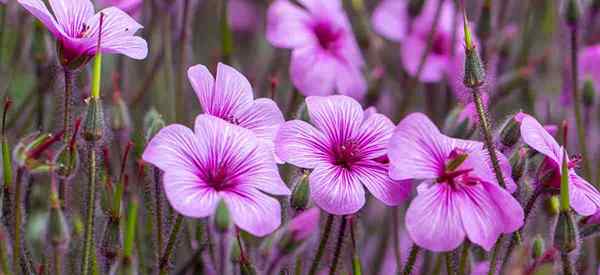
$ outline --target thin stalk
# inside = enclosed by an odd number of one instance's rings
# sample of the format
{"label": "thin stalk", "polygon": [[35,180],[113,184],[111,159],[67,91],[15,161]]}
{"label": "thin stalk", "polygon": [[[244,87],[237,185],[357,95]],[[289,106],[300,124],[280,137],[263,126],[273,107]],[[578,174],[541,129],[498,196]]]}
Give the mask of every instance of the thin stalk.
{"label": "thin stalk", "polygon": [[155,208],[155,217],[156,237],[157,243],[155,247],[157,251],[156,252],[156,256],[159,261],[160,257],[163,250],[163,224],[162,203],[160,181],[160,170],[154,166],[153,171],[154,186],[155,188],[154,192]]}
{"label": "thin stalk", "polygon": [[503,235],[500,235],[493,249],[491,257],[490,264],[488,272],[488,275],[492,275],[496,274],[496,270],[497,270],[496,266],[497,266],[498,254],[501,247],[501,244],[503,240]]}
{"label": "thin stalk", "polygon": [[334,257],[330,267],[329,275],[334,275],[336,274],[337,264],[338,264],[344,240],[344,237],[346,229],[347,220],[345,216],[342,216],[338,234],[338,237],[334,253]]}
{"label": "thin stalk", "polygon": [[323,230],[320,238],[320,242],[314,259],[312,263],[308,275],[312,275],[316,274],[317,269],[319,265],[321,259],[325,251],[325,248],[331,232],[334,216],[330,214],[329,214],[327,219],[326,222],[324,230]]}
{"label": "thin stalk", "polygon": [[61,265],[62,267],[62,252],[60,248],[55,248],[54,250],[53,263],[54,269],[54,273],[55,275],[59,275],[62,274]]}
{"label": "thin stalk", "polygon": [[302,269],[303,271],[302,264],[302,259],[303,259],[301,255],[297,255],[299,256],[296,256],[295,264],[295,268],[294,275],[302,275]]}
{"label": "thin stalk", "polygon": [[92,257],[94,257],[92,249],[94,240],[93,236],[94,232],[95,211],[96,197],[96,175],[97,171],[96,158],[96,154],[94,142],[93,141],[90,145],[88,156],[88,195],[86,207],[87,210],[84,237],[84,243],[82,267],[82,274],[85,275],[90,274],[91,268]]}
{"label": "thin stalk", "polygon": [[269,275],[274,274],[276,269],[279,265],[282,259],[284,258],[282,253],[278,252],[275,258],[272,260],[267,269],[267,271],[265,274]]}
{"label": "thin stalk", "polygon": [[447,274],[449,275],[453,275],[455,274],[453,258],[453,252],[445,252],[444,254],[446,266]]}
{"label": "thin stalk", "polygon": [[176,113],[176,121],[183,122],[185,121],[186,107],[184,96],[185,78],[184,80],[186,64],[187,57],[186,53],[187,53],[186,49],[188,34],[188,25],[190,9],[190,0],[185,0],[183,9],[181,10],[183,13],[181,29],[179,37],[179,54],[178,58],[179,72],[177,77],[176,88],[176,106],[177,104]]}
{"label": "thin stalk", "polygon": [[[573,26],[571,34],[571,61],[572,83],[572,89],[573,105],[575,116],[578,138],[579,148],[582,158],[584,175],[588,180],[592,180],[591,166],[589,160],[587,148],[587,142],[585,134],[585,127],[582,119],[581,100],[579,90],[578,54],[578,26]],[[594,185],[598,186],[598,182]]]}
{"label": "thin stalk", "polygon": [[64,139],[67,143],[71,135],[72,124],[71,115],[72,96],[73,90],[72,92],[73,86],[73,73],[70,69],[64,68],[64,74],[65,88],[64,92],[63,113],[63,121]]}
{"label": "thin stalk", "polygon": [[3,67],[4,63],[2,63],[2,60],[4,52],[4,37],[6,30],[6,15],[7,5],[5,4],[1,6],[0,7],[0,73],[3,73]]}
{"label": "thin stalk", "polygon": [[575,273],[574,269],[567,253],[561,253],[561,259],[563,270],[563,275],[574,275]]}
{"label": "thin stalk", "polygon": [[[411,274],[416,261],[416,259],[420,250],[420,247],[415,244],[413,244],[409,253],[409,257],[406,264],[401,274],[400,272],[399,274],[405,275],[409,275]],[[397,270],[400,271],[400,269]]]}
{"label": "thin stalk", "polygon": [[469,262],[469,255],[471,242],[467,240],[463,243],[460,259],[458,274],[461,275],[466,275],[467,273],[467,266]]}
{"label": "thin stalk", "polygon": [[13,224],[13,270],[16,271],[20,269],[21,263],[21,254],[20,256],[22,242],[21,237],[21,223],[22,217],[21,208],[22,184],[23,186],[22,179],[25,171],[23,167],[18,167],[17,174],[15,184],[15,188],[13,204],[14,207],[13,210],[14,219]]}
{"label": "thin stalk", "polygon": [[219,254],[220,252],[219,259],[219,267],[218,265],[219,270],[219,274],[225,274],[226,270],[227,260],[227,256],[226,249],[227,251],[226,238],[226,233],[220,232],[219,233]]}
{"label": "thin stalk", "polygon": [[352,267],[353,275],[362,275],[362,265],[360,259],[360,257],[356,243],[354,218],[352,218],[350,222],[351,222],[350,227],[350,232],[352,247]]}
{"label": "thin stalk", "polygon": [[178,232],[179,232],[184,219],[182,215],[177,214],[173,227],[170,233],[165,251],[160,260],[159,265],[160,275],[168,275],[169,264],[170,258],[174,251],[175,244],[177,239]]}
{"label": "thin stalk", "polygon": [[440,274],[442,267],[442,259],[441,255],[438,255],[435,260],[433,270],[431,275],[436,275]]}
{"label": "thin stalk", "polygon": [[394,207],[395,208],[391,208],[392,214],[392,224],[393,230],[392,235],[393,237],[394,251],[395,261],[396,259],[397,270],[400,270],[402,265],[401,254],[399,235],[400,229],[399,225],[398,208]]}
{"label": "thin stalk", "polygon": [[8,260],[8,253],[7,249],[8,249],[6,232],[5,233],[4,229],[0,229],[0,235],[1,233],[0,240],[0,267],[3,275],[12,275],[12,273]]}

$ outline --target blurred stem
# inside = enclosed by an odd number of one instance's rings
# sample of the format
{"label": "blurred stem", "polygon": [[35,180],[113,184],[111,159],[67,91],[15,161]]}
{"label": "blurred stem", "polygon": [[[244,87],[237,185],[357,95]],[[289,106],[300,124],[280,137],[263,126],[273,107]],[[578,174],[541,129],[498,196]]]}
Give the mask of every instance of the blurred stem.
{"label": "blurred stem", "polygon": [[447,275],[453,275],[456,273],[454,269],[453,257],[453,253],[451,250],[450,252],[446,252],[444,253],[445,261],[446,265]]}
{"label": "blurred stem", "polygon": [[176,121],[181,122],[185,122],[186,108],[184,93],[185,74],[186,60],[187,52],[186,47],[188,35],[188,25],[190,9],[190,0],[185,0],[183,10],[180,11],[184,13],[183,14],[180,36],[179,37],[179,58],[178,62],[179,68],[177,77],[176,88]]}
{"label": "blurred stem", "polygon": [[133,243],[135,239],[135,231],[137,220],[138,208],[138,204],[137,199],[133,198],[130,202],[129,207],[129,211],[127,219],[127,223],[125,237],[124,242],[123,257],[129,260],[132,256],[133,248]]}
{"label": "blurred stem", "polygon": [[326,221],[325,227],[322,232],[321,235],[318,248],[314,259],[313,259],[308,275],[312,275],[316,274],[320,261],[325,251],[325,248],[331,232],[334,216],[335,215],[329,214]]}
{"label": "blurred stem", "polygon": [[334,253],[334,257],[330,267],[329,275],[335,275],[336,273],[337,265],[340,257],[341,251],[343,245],[346,228],[347,220],[346,216],[342,216],[338,233],[338,237]]}
{"label": "blurred stem", "polygon": [[497,258],[499,251],[501,247],[501,244],[503,240],[503,235],[500,235],[494,246],[491,257],[488,273],[486,274],[491,275],[492,275],[496,274]]}
{"label": "blurred stem", "polygon": [[302,275],[302,261],[303,259],[301,254],[300,254],[296,256],[295,264],[295,268],[294,275]]}
{"label": "blurred stem", "polygon": [[70,69],[64,68],[64,77],[65,85],[63,109],[63,121],[64,139],[67,143],[72,134],[71,133],[72,126],[71,123],[71,114],[72,96],[73,82],[74,78],[73,73]]}
{"label": "blurred stem", "polygon": [[441,13],[444,0],[440,0],[437,4],[433,22],[430,30],[427,37],[427,42],[426,47],[423,52],[420,59],[415,76],[410,78],[408,89],[405,92],[405,97],[401,103],[399,109],[400,117],[404,116],[412,104],[414,100],[417,85],[418,85],[420,77],[425,66],[427,58],[433,47],[435,35],[437,31],[438,25],[441,17]]}
{"label": "blurred stem", "polygon": [[221,4],[220,9],[220,21],[221,43],[221,48],[222,54],[221,52],[222,61],[227,64],[231,64],[232,60],[233,50],[234,52],[233,45],[234,41],[232,32],[229,26],[228,19],[228,14],[227,10],[228,0],[221,0],[220,3]]}
{"label": "blurred stem", "polygon": [[[420,250],[419,246],[415,244],[413,244],[409,253],[409,257],[405,266],[401,274],[404,275],[411,275],[414,266],[416,261],[416,259]],[[399,267],[397,270],[400,271]]]}
{"label": "blurred stem", "polygon": [[163,222],[162,205],[160,179],[160,171],[157,167],[153,167],[154,194],[155,206],[155,217],[156,237],[157,243],[154,247],[158,250],[156,252],[156,256],[160,261],[160,257],[163,250]]}
{"label": "blurred stem", "polygon": [[587,148],[587,143],[585,134],[585,130],[582,118],[581,101],[579,90],[578,54],[578,26],[571,27],[571,61],[572,83],[572,89],[573,105],[575,116],[578,137],[579,149],[582,157],[583,167],[583,171],[586,178],[591,181],[598,187],[598,183],[593,181]]}
{"label": "blurred stem", "polygon": [[467,240],[465,240],[463,244],[460,259],[458,274],[461,275],[466,275],[467,273],[467,266],[469,262],[469,255],[471,242]]}
{"label": "blurred stem", "polygon": [[568,255],[568,253],[561,253],[561,259],[563,270],[563,275],[573,275],[575,274],[574,269]]}
{"label": "blurred stem", "polygon": [[53,252],[54,252],[53,260],[54,272],[55,272],[54,274],[58,275],[62,274],[61,265],[62,267],[62,252],[60,248],[56,247]]}
{"label": "blurred stem", "polygon": [[88,149],[89,150],[88,157],[88,195],[86,209],[86,219],[84,237],[84,242],[82,268],[82,274],[86,275],[90,273],[92,258],[96,256],[93,252],[93,243],[94,241],[93,236],[94,232],[95,208],[95,204],[96,200],[95,196],[96,182],[96,171],[97,167],[96,162],[96,152],[95,143],[91,142]]}
{"label": "blurred stem", "polygon": [[502,188],[506,188],[503,175],[500,167],[497,155],[497,151],[493,142],[492,132],[489,119],[487,115],[487,111],[482,100],[481,91],[477,88],[472,88],[473,101],[474,100],[479,118],[479,122],[482,132],[484,136],[484,140],[485,146],[489,154],[493,169],[497,180],[499,184]]}
{"label": "blurred stem", "polygon": [[219,237],[219,251],[220,255],[219,256],[219,260],[220,260],[218,268],[219,274],[226,274],[227,256],[226,249],[227,251],[226,238],[226,232],[220,232],[218,233]]}
{"label": "blurred stem", "polygon": [[12,272],[9,265],[8,258],[8,245],[6,233],[3,228],[0,231],[1,236],[0,237],[0,266],[1,270],[4,275],[12,275]]}
{"label": "blurred stem", "polygon": [[2,60],[4,52],[4,38],[6,27],[6,12],[7,6],[7,4],[0,5],[0,72],[3,76],[4,63],[3,65]]}
{"label": "blurred stem", "polygon": [[184,219],[182,215],[176,214],[175,222],[170,233],[165,251],[160,260],[159,265],[160,275],[168,275],[169,264],[170,258],[174,251],[175,244],[177,240],[177,236],[182,224]]}
{"label": "blurred stem", "polygon": [[22,179],[25,171],[23,167],[19,167],[17,170],[17,174],[15,184],[15,188],[13,204],[14,207],[13,212],[14,217],[13,226],[13,271],[18,271],[21,265],[21,260],[20,256],[22,240],[21,242],[21,218],[22,220],[21,208],[22,184],[23,186]]}
{"label": "blurred stem", "polygon": [[392,232],[394,248],[394,253],[397,266],[397,269],[400,270],[402,265],[401,254],[399,235],[399,226],[398,207],[393,207],[392,209],[391,207],[392,215],[392,220],[393,232]]}
{"label": "blurred stem", "polygon": [[350,221],[350,233],[352,245],[352,267],[353,275],[362,275],[362,265],[360,259],[360,254],[359,254],[356,242],[355,229],[355,223],[354,221],[355,217],[352,217]]}

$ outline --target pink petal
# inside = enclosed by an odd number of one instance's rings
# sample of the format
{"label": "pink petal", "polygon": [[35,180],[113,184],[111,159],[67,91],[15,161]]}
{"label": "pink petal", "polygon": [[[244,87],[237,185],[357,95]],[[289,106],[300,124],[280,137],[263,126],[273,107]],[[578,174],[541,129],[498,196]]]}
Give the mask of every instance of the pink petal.
{"label": "pink petal", "polygon": [[[339,94],[347,95],[353,98],[358,99],[362,99],[365,95],[367,91],[367,84],[363,74],[362,73],[359,68],[353,66],[345,63],[340,63],[337,67],[336,87]],[[358,57],[362,60],[361,56]]]}
{"label": "pink petal", "polygon": [[257,188],[265,192],[277,195],[289,195],[290,191],[281,179],[271,151],[262,146],[257,138],[250,130],[234,125],[214,116],[208,115],[200,115],[196,118],[195,127],[195,134],[198,141],[200,151],[206,161],[202,162],[203,168],[207,170],[221,168],[224,164],[231,173],[229,176],[232,182],[236,182],[237,186],[249,186],[253,188]]}
{"label": "pink petal", "polygon": [[209,107],[211,107],[211,103],[213,96],[214,90],[214,78],[206,66],[200,64],[193,66],[188,69],[188,79],[192,87],[196,94],[201,106],[205,112],[209,113]]}
{"label": "pink petal", "polygon": [[[481,146],[479,148],[469,152],[469,156],[464,162],[462,167],[468,167],[474,169],[473,173],[485,181],[498,185],[498,182],[487,150]],[[512,178],[512,168],[507,158],[500,152],[496,150],[496,155],[498,159],[506,188],[511,193],[515,192],[517,187],[516,184]]]}
{"label": "pink petal", "polygon": [[322,164],[313,170],[309,177],[309,182],[311,197],[314,200],[315,204],[328,213],[336,215],[344,215],[356,213],[365,205],[365,194],[364,189],[358,177],[352,171],[329,164]]}
{"label": "pink petal", "polygon": [[560,165],[562,161],[562,154],[563,150],[554,139],[543,127],[536,119],[528,115],[525,115],[522,120],[520,130],[523,141],[537,151],[554,160],[557,165]]}
{"label": "pink petal", "polygon": [[281,210],[279,202],[275,199],[264,194],[259,191],[252,188],[237,189],[236,192],[221,192],[220,194],[224,199],[234,223],[240,228],[256,236],[261,237],[271,233],[278,228],[281,222]]}
{"label": "pink petal", "polygon": [[58,38],[65,37],[67,36],[62,29],[62,27],[57,22],[54,17],[47,8],[43,1],[39,0],[18,0],[18,3],[24,7],[27,10],[34,16],[39,19],[50,32],[54,36]]}
{"label": "pink petal", "polygon": [[507,192],[499,186],[494,184],[491,184],[487,182],[483,182],[483,186],[489,195],[494,201],[500,212],[500,217],[503,224],[502,233],[508,233],[516,231],[524,225],[524,211],[522,207],[519,203],[511,194]]}
{"label": "pink petal", "polygon": [[423,183],[418,188],[418,194],[412,202],[407,211],[405,220],[407,231],[415,243],[420,246],[429,250],[436,252],[450,251],[456,249],[463,241],[465,237],[465,233],[460,215],[461,210],[460,205],[453,193],[452,189],[448,184]]}
{"label": "pink petal", "polygon": [[385,155],[387,152],[389,141],[394,130],[394,125],[389,118],[381,114],[376,113],[371,115],[364,121],[360,127],[359,134],[355,137],[355,141],[362,146],[361,153],[365,159],[374,159]]}
{"label": "pink petal", "polygon": [[434,124],[424,114],[418,113],[413,113],[404,118],[396,128],[390,142],[388,154],[391,166],[390,171],[390,176],[394,179],[398,180],[411,179],[433,179],[438,177],[440,172],[443,171],[446,159],[452,150],[452,141],[448,138],[442,135]]}
{"label": "pink petal", "polygon": [[600,195],[595,187],[593,186],[584,179],[580,177],[573,172],[570,172],[570,186],[569,190],[570,202],[571,206],[579,215],[584,216],[588,216],[592,215],[596,213],[600,207]]}
{"label": "pink petal", "polygon": [[408,25],[407,24],[409,20],[406,7],[408,2],[407,1],[389,0],[384,0],[376,7],[372,17],[372,22],[374,30],[379,34],[392,41],[399,42],[404,39],[407,34]]}
{"label": "pink petal", "polygon": [[94,15],[94,7],[91,1],[87,0],[49,0],[50,7],[51,7],[58,23],[62,26],[65,32],[72,37],[77,37],[82,32],[85,22]]}
{"label": "pink petal", "polygon": [[125,12],[115,7],[109,7],[101,11],[86,21],[86,23],[91,28],[86,35],[87,39],[88,51],[91,54],[95,53],[98,33],[99,32],[100,14],[104,14],[102,30],[101,48],[103,53],[120,53],[134,59],[143,59],[147,56],[148,48],[146,41],[143,39],[134,35],[139,29],[144,28],[138,22]]}
{"label": "pink petal", "polygon": [[317,231],[319,223],[320,212],[317,207],[313,207],[313,208],[306,210],[299,214],[291,220],[287,226],[289,231],[293,232],[293,235],[296,240],[303,240],[308,238]]}
{"label": "pink petal", "polygon": [[364,116],[364,112],[360,104],[355,100],[349,97],[340,95],[335,95],[326,97],[314,96],[306,97],[306,102],[309,115],[313,124],[324,133],[328,140],[336,144],[341,144],[355,137],[360,133],[360,129]]}
{"label": "pink petal", "polygon": [[266,36],[270,43],[277,47],[286,48],[294,48],[303,46],[316,41],[315,38],[309,26],[311,18],[307,12],[286,0],[276,0],[269,8],[267,14],[267,23]]}
{"label": "pink petal", "polygon": [[279,108],[273,100],[265,98],[261,98],[254,101],[253,105],[243,113],[239,115],[238,121],[240,126],[251,130],[263,143],[273,155],[275,159],[278,163],[283,163],[275,153],[275,145],[274,143],[275,137],[279,128],[285,121],[282,113]]}
{"label": "pink petal", "polygon": [[372,195],[385,204],[389,206],[394,206],[398,205],[407,198],[411,190],[411,180],[400,181],[392,180],[388,175],[388,165],[371,160],[365,160],[359,162],[352,166],[352,173],[356,174],[360,181],[369,191]]}
{"label": "pink petal", "polygon": [[[404,39],[401,51],[402,60],[404,68],[411,76],[415,77],[419,67],[423,53],[426,47],[426,42],[422,40],[414,35],[412,35]],[[441,81],[445,75],[446,70],[450,63],[449,60],[449,56],[440,55],[431,52],[426,59],[421,72],[419,80],[428,83]]]}
{"label": "pink petal", "polygon": [[278,132],[275,140],[276,152],[279,157],[284,161],[303,168],[315,168],[320,163],[328,160],[329,145],[322,133],[306,122],[297,120],[287,122],[282,125]]}
{"label": "pink petal", "polygon": [[215,85],[210,98],[205,112],[226,119],[234,118],[238,119],[239,114],[247,110],[252,105],[253,99],[253,91],[249,82],[246,77],[232,67],[221,63],[218,63]]}
{"label": "pink petal", "polygon": [[292,53],[290,68],[290,73],[293,84],[301,93],[307,96],[316,95],[326,95],[333,94],[336,81],[336,77],[338,65],[333,56],[324,51],[318,46],[310,46],[302,48],[295,49]]}
{"label": "pink petal", "polygon": [[199,145],[193,132],[188,128],[182,125],[174,124],[161,129],[150,142],[146,147],[142,156],[143,160],[150,163],[164,171],[183,170],[194,173],[198,168],[196,164],[203,160],[203,156],[195,153],[201,152],[202,148]]}
{"label": "pink petal", "polygon": [[176,211],[185,216],[197,218],[201,218],[209,216],[213,214],[220,198],[219,194],[200,179],[195,173],[184,170],[167,170],[163,177],[163,184],[166,196],[172,206]]}

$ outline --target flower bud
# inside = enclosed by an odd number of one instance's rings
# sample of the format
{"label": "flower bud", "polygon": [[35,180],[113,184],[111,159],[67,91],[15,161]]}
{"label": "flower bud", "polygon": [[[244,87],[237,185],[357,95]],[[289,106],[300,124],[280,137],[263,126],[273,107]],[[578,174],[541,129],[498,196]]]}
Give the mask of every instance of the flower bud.
{"label": "flower bud", "polygon": [[104,129],[104,116],[101,99],[96,97],[92,97],[88,99],[87,106],[84,128],[83,136],[86,141],[91,142],[97,142],[102,138]]}
{"label": "flower bud", "polygon": [[320,212],[318,208],[312,208],[303,212],[291,220],[285,228],[278,242],[278,250],[284,255],[288,255],[295,251],[307,239],[317,230],[319,220]]}
{"label": "flower bud", "polygon": [[536,235],[533,241],[532,248],[532,257],[533,259],[537,259],[541,257],[544,253],[545,249],[545,246],[543,238],[539,235]]}
{"label": "flower bud", "polygon": [[111,127],[113,131],[121,133],[126,135],[132,128],[132,122],[129,110],[127,105],[120,95],[120,93],[115,93],[113,100],[112,112],[111,123]]}
{"label": "flower bud", "polygon": [[566,23],[571,27],[572,27],[576,26],[581,14],[580,8],[577,0],[567,0],[565,8],[565,15],[564,13]]}
{"label": "flower bud", "polygon": [[475,47],[471,48],[472,49],[466,48],[465,51],[465,69],[463,82],[466,87],[471,88],[476,88],[482,86],[485,82],[485,70],[482,62],[478,52]]}
{"label": "flower bud", "polygon": [[225,233],[228,231],[230,224],[230,217],[228,209],[223,199],[218,204],[215,214],[214,219],[214,223],[218,233]]}
{"label": "flower bud", "polygon": [[62,250],[66,249],[70,240],[70,232],[67,221],[61,208],[58,199],[55,195],[51,195],[51,199],[52,203],[50,210],[48,222],[48,239],[53,247],[58,248]]}
{"label": "flower bud", "polygon": [[554,246],[563,253],[567,253],[571,252],[577,248],[578,244],[578,229],[576,224],[570,211],[560,211],[558,219],[555,229],[554,238]]}
{"label": "flower bud", "polygon": [[162,117],[156,110],[156,109],[153,108],[149,111],[148,111],[144,117],[145,138],[147,142],[161,129],[165,127],[165,123]]}
{"label": "flower bud", "polygon": [[591,108],[594,104],[596,93],[593,81],[589,79],[588,79],[584,82],[583,93],[583,103],[584,107],[589,108]]}
{"label": "flower bud", "polygon": [[61,132],[55,136],[49,133],[34,133],[22,138],[14,149],[13,153],[13,157],[18,166],[26,168],[31,173],[36,173],[47,172],[51,169],[52,162],[48,154],[44,153],[61,138],[64,132]]}
{"label": "flower bud", "polygon": [[231,245],[230,255],[230,259],[233,264],[237,264],[241,262],[241,252],[238,242],[234,241]]}
{"label": "flower bud", "polygon": [[62,179],[71,179],[75,174],[78,168],[79,164],[78,150],[75,148],[68,145],[65,145],[60,151],[54,161],[55,165],[54,171],[57,176]]}
{"label": "flower bud", "polygon": [[527,162],[528,150],[525,146],[514,152],[510,160],[510,162],[512,169],[512,174],[511,176],[514,181],[517,182],[520,180],[524,173]]}
{"label": "flower bud", "polygon": [[560,204],[559,200],[557,196],[551,196],[546,202],[546,209],[549,215],[554,216],[559,214],[560,210]]}
{"label": "flower bud", "polygon": [[105,226],[101,242],[100,250],[100,254],[104,258],[105,262],[110,264],[114,263],[121,249],[121,237],[119,227],[120,221],[120,217],[109,216]]}
{"label": "flower bud", "polygon": [[303,173],[299,178],[296,185],[295,185],[290,198],[290,206],[297,211],[301,211],[305,209],[309,202],[309,194],[310,188],[308,182],[308,173]]}
{"label": "flower bud", "polygon": [[255,275],[257,274],[255,269],[253,265],[248,261],[242,261],[240,264],[240,274],[243,275]]}
{"label": "flower bud", "polygon": [[476,126],[467,114],[465,107],[459,105],[455,107],[451,110],[444,123],[444,132],[453,137],[457,138],[468,139],[474,134],[476,130]]}
{"label": "flower bud", "polygon": [[507,121],[503,127],[500,132],[500,140],[503,145],[509,148],[513,147],[513,146],[519,142],[521,135],[520,128],[522,117],[521,113],[517,113],[517,114]]}

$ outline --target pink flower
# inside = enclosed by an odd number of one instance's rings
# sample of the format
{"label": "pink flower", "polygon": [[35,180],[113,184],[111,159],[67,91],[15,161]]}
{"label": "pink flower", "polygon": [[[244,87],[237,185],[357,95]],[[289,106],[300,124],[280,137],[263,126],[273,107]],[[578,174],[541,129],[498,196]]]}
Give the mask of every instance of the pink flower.
{"label": "pink flower", "polygon": [[[266,98],[262,98],[254,100],[252,87],[247,79],[240,73],[233,68],[220,62],[217,67],[216,80],[213,77],[209,70],[203,65],[197,65],[193,66],[188,69],[188,78],[194,90],[205,113],[215,116],[250,130],[263,142],[266,147],[274,153],[274,137],[281,124],[285,121],[281,111],[273,100]],[[275,155],[275,160],[279,160]]]}
{"label": "pink flower", "polygon": [[199,115],[196,119],[194,132],[185,126],[176,124],[163,128],[149,143],[143,154],[143,159],[164,171],[163,182],[166,195],[172,207],[184,216],[200,218],[209,216],[213,214],[220,200],[224,200],[234,223],[240,228],[256,236],[264,236],[274,231],[280,224],[281,209],[278,201],[264,193],[276,195],[289,195],[290,191],[282,181],[272,155],[261,144],[252,132],[210,115]]}
{"label": "pink flower", "polygon": [[19,3],[33,15],[39,19],[59,42],[61,54],[61,64],[66,65],[78,59],[85,59],[95,55],[97,48],[100,14],[104,14],[101,43],[101,53],[120,53],[135,59],[143,59],[147,56],[148,48],[145,40],[133,34],[143,27],[123,11],[115,7],[105,8],[95,15],[93,4],[88,0],[48,0],[53,12],[49,11],[42,0],[18,0]]}
{"label": "pink flower", "polygon": [[287,226],[288,232],[293,236],[294,240],[298,241],[302,241],[307,239],[318,230],[320,212],[319,209],[315,207],[305,211],[301,213],[297,216],[292,219]]}
{"label": "pink flower", "polygon": [[104,6],[113,6],[118,8],[125,12],[134,17],[139,17],[140,14],[143,7],[143,0],[101,0],[100,3]]}
{"label": "pink flower", "polygon": [[291,61],[290,74],[294,86],[305,95],[329,95],[336,92],[359,99],[366,94],[366,82],[361,70],[364,62],[351,28],[349,21],[344,12],[340,0],[330,0],[326,1],[314,0],[299,0],[306,10],[285,0],[277,0],[268,9],[267,38],[271,44],[276,47],[293,49]]}
{"label": "pink flower", "polygon": [[[535,150],[544,155],[545,158],[540,167],[540,171],[552,173],[552,177],[548,181],[543,183],[553,188],[560,188],[561,167],[563,159],[563,147],[559,145],[537,120],[530,115],[524,114],[520,129],[523,141]],[[569,191],[570,205],[579,215],[588,216],[593,214],[600,210],[600,193],[590,184],[584,179],[578,176],[575,171],[577,160],[567,160],[569,165]]]}
{"label": "pink flower", "polygon": [[[406,212],[406,227],[409,234],[417,245],[433,251],[450,251],[458,247],[463,241],[465,237],[487,250],[491,249],[500,234],[512,232],[523,226],[523,210],[517,201],[505,190],[500,187],[488,162],[487,152],[482,143],[473,141],[451,138],[443,135],[424,114],[415,113],[408,116],[397,126],[391,139],[389,153],[391,178],[397,180],[425,180],[417,187],[418,193]],[[510,177],[511,169],[507,160],[499,152],[500,164],[509,190],[514,190],[516,186]]]}
{"label": "pink flower", "polygon": [[582,80],[588,79],[592,80],[597,92],[600,88],[600,44],[590,46],[580,50],[579,57],[579,71],[583,74]]}
{"label": "pink flower", "polygon": [[357,101],[347,96],[336,95],[327,97],[311,96],[306,98],[307,109],[312,122],[316,127],[299,120],[288,121],[281,126],[275,141],[277,154],[285,161],[297,166],[313,170],[309,177],[309,182],[311,197],[318,206],[329,213],[339,215],[351,214],[360,210],[365,203],[365,192],[363,186],[386,205],[396,205],[406,198],[411,186],[406,182],[392,180],[387,176],[388,165],[386,155],[386,147],[393,130],[393,124],[388,118],[380,114],[365,112]]}

